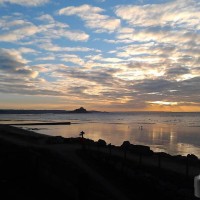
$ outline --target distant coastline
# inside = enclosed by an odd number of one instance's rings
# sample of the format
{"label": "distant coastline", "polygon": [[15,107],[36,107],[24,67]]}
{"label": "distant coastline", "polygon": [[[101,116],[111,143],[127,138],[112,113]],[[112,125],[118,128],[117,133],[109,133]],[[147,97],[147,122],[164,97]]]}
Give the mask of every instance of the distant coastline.
{"label": "distant coastline", "polygon": [[82,114],[87,113],[106,113],[108,112],[97,111],[95,110],[89,111],[82,107],[79,108],[74,110],[22,110],[18,109],[20,110],[14,109],[0,109],[0,114],[61,114],[78,113],[84,113]]}
{"label": "distant coastline", "polygon": [[34,109],[36,110],[30,109],[32,110],[26,109],[0,109],[0,114],[62,114],[77,113],[111,113],[115,114],[119,113],[123,114],[133,114],[135,113],[140,114],[144,114],[142,113],[148,114],[167,113],[177,114],[182,113],[189,113],[193,114],[197,113],[199,114],[200,112],[181,112],[163,111],[119,111],[111,112],[103,111],[91,110],[87,111],[86,109],[86,112],[84,110],[83,112],[78,109],[72,110],[42,110]]}

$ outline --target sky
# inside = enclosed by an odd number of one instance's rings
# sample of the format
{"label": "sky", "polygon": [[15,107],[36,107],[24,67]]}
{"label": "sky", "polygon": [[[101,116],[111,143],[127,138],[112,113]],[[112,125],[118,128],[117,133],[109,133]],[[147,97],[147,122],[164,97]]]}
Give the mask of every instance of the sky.
{"label": "sky", "polygon": [[180,111],[189,112],[200,111],[200,0],[122,0],[118,1],[108,0],[56,0],[0,0],[0,109],[62,109],[71,110],[82,106],[89,110],[112,111]]}

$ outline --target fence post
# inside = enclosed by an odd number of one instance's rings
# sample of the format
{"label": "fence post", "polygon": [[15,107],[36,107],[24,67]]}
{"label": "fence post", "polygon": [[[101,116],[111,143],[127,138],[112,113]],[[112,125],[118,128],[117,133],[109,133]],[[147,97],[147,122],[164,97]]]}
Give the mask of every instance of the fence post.
{"label": "fence post", "polygon": [[190,177],[189,176],[189,159],[190,158],[186,157],[186,178]]}
{"label": "fence post", "polygon": [[142,164],[142,153],[140,153],[139,156],[139,166],[143,165]]}
{"label": "fence post", "polygon": [[112,151],[111,153],[112,149],[112,148],[111,144],[112,143],[108,144],[109,152],[109,159],[111,156]]}
{"label": "fence post", "polygon": [[161,154],[159,152],[158,157],[158,168],[161,169]]}

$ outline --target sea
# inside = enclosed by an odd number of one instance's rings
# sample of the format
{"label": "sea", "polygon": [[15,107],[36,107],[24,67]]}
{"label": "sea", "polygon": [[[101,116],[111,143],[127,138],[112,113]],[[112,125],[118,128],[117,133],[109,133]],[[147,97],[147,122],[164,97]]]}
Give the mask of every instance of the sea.
{"label": "sea", "polygon": [[54,136],[61,136],[66,138],[73,137],[78,137],[81,131],[85,131],[85,137],[97,141],[101,139],[105,140],[108,143],[119,146],[125,141],[130,141],[130,143],[150,146],[151,149],[156,152],[165,152],[174,155],[181,155],[194,154],[200,158],[200,113],[190,112],[147,112],[132,112],[128,113],[123,112],[107,113],[101,112],[103,113],[95,113],[79,114],[75,113],[61,114],[0,114],[0,124],[17,124],[39,122],[71,122],[71,125],[15,125],[18,127],[44,134]]}

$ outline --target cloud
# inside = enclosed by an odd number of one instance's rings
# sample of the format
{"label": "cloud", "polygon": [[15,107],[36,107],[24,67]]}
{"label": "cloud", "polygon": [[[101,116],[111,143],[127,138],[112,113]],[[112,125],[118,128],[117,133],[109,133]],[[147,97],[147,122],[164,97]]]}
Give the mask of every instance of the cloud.
{"label": "cloud", "polygon": [[65,30],[67,31],[61,31],[57,34],[61,37],[65,37],[73,41],[87,41],[89,39],[89,35],[82,31],[77,31],[67,30],[69,31]]}
{"label": "cloud", "polygon": [[98,7],[96,7],[89,5],[85,4],[77,7],[73,6],[72,6],[60,9],[58,13],[61,15],[67,15],[65,16],[75,15],[79,16],[81,19],[85,21],[87,27],[95,29],[97,29],[98,32],[112,32],[118,28],[120,27],[120,19],[112,18],[106,15],[99,14],[105,11],[104,10]]}
{"label": "cloud", "polygon": [[0,4],[8,3],[13,4],[15,4],[23,6],[40,6],[49,2],[49,0],[32,0],[34,1],[26,0],[0,0]]}
{"label": "cloud", "polygon": [[158,79],[151,79],[141,80],[136,82],[130,86],[129,85],[129,89],[135,90],[134,97],[136,97],[142,101],[159,101],[174,102],[181,103],[186,102],[184,103],[190,102],[199,103],[200,101],[199,93],[200,91],[200,77],[196,77],[190,79],[178,81],[174,80]]}
{"label": "cloud", "polygon": [[[192,69],[198,66],[198,57],[200,39],[199,30],[200,4],[197,0],[177,0],[173,1],[168,1],[165,3],[150,4],[142,5],[122,5],[115,7],[115,11],[116,15],[127,22],[128,27],[124,27],[122,31],[118,30],[115,40],[106,42],[121,43],[131,43],[133,44],[118,48],[117,56],[121,58],[125,57],[130,61],[135,62],[148,63],[152,66],[160,65],[164,73],[168,74],[168,78],[171,79],[169,73],[172,73],[176,71],[176,75],[172,78],[183,79],[188,79],[198,75],[198,73]],[[186,72],[186,68],[190,69],[190,77]],[[179,74],[176,69],[181,66]]]}
{"label": "cloud", "polygon": [[134,84],[133,87],[135,90],[140,92],[141,93],[150,93],[161,92],[161,93],[166,91],[167,90],[171,89],[172,83],[172,82],[167,80],[161,79],[154,79],[156,80],[150,79],[145,79],[147,80],[143,80],[138,83]]}
{"label": "cloud", "polygon": [[79,56],[71,54],[66,54],[58,56],[60,57],[62,61],[67,62],[69,62],[80,65],[81,66],[85,65],[84,64],[84,60],[79,57]]}
{"label": "cloud", "polygon": [[134,26],[140,26],[144,27],[155,26],[165,26],[169,25],[173,27],[177,27],[180,25],[187,27],[195,28],[199,25],[200,11],[200,6],[198,2],[198,0],[176,0],[174,1],[170,1],[165,3],[155,4],[139,5],[141,6],[131,5],[127,5],[117,6],[115,11],[117,16],[122,18],[122,19],[127,21],[130,24]]}
{"label": "cloud", "polygon": [[39,28],[38,30],[37,26],[33,25],[30,25],[28,26],[17,28],[11,31],[1,34],[0,35],[0,41],[7,42],[14,42],[28,37],[32,36],[38,32],[39,32]]}
{"label": "cloud", "polygon": [[39,20],[46,22],[54,23],[55,22],[54,18],[50,15],[49,14],[46,14],[42,15],[36,18]]}
{"label": "cloud", "polygon": [[34,49],[25,47],[22,47],[17,50],[23,54],[35,54],[38,52]]}
{"label": "cloud", "polygon": [[[1,83],[0,86],[0,92],[4,93],[15,94],[31,95],[31,96],[35,95],[44,96],[63,96],[66,94],[64,94],[60,91],[53,90],[49,88],[50,89],[43,89],[36,86],[34,86],[33,82],[20,82],[16,83],[13,79],[11,83]],[[16,84],[13,84],[14,83]],[[31,83],[33,84],[30,84]]]}
{"label": "cloud", "polygon": [[113,75],[119,71],[122,71],[119,69],[113,69],[107,68],[109,69],[104,68],[96,69],[89,69],[89,70],[84,68],[82,69],[78,68],[64,67],[63,68],[59,67],[55,72],[61,75],[71,77],[71,78],[85,81],[89,84],[91,83],[95,83],[100,85],[109,86],[115,85],[119,80],[113,76]]}
{"label": "cloud", "polygon": [[17,18],[19,17],[9,16],[2,16],[0,20],[0,28],[4,31],[12,29],[19,27],[25,26],[29,26],[33,25],[32,23],[27,21],[23,19]]}
{"label": "cloud", "polygon": [[74,94],[77,95],[77,94],[81,96],[81,95],[85,95],[84,92],[86,90],[90,88],[87,86],[71,86],[68,91],[69,91],[70,94]]}
{"label": "cloud", "polygon": [[108,63],[106,64],[110,63],[114,63],[112,64],[117,63],[124,62],[124,60],[120,58],[114,57],[103,57],[102,54],[97,54],[99,55],[94,55],[90,56],[92,55],[86,56],[86,57],[91,60],[94,61],[98,61],[102,63]]}
{"label": "cloud", "polygon": [[[89,19],[92,18],[93,20],[93,16],[97,16],[97,18],[102,19],[108,18],[106,16],[98,14],[99,13],[103,12],[105,10],[103,9],[98,7],[94,7],[86,4],[82,5],[77,7],[73,6],[63,8],[59,10],[59,14],[72,15],[76,15],[81,16],[85,15],[84,19],[85,18]],[[89,10],[91,14],[91,15],[88,14]]]}
{"label": "cloud", "polygon": [[81,41],[85,42],[89,39],[89,35],[83,31],[79,30],[74,30],[70,29],[69,25],[65,23],[64,23],[54,20],[52,16],[46,14],[36,18],[36,19],[40,21],[40,24],[36,25],[24,19],[19,19],[25,16],[19,16],[17,20],[14,16],[4,16],[0,21],[1,34],[0,35],[0,41],[7,42],[14,42],[19,41],[25,39],[29,39],[30,37],[38,39],[44,38],[47,39],[55,39],[66,38],[72,41]]}
{"label": "cloud", "polygon": [[99,50],[86,47],[80,46],[74,47],[60,46],[56,44],[54,44],[50,41],[49,40],[47,41],[42,41],[38,40],[34,42],[39,44],[37,44],[38,47],[47,51],[58,52],[62,51],[71,52],[88,52],[90,51],[99,52]]}
{"label": "cloud", "polygon": [[190,70],[188,68],[184,67],[176,67],[168,69],[166,73],[168,74],[166,75],[174,76],[188,74],[190,73]]}
{"label": "cloud", "polygon": [[[171,43],[166,43],[152,42],[134,43],[130,45],[125,45],[117,48],[116,56],[121,58],[125,58],[130,63],[126,66],[130,69],[126,69],[129,71],[133,78],[148,78],[165,76],[166,75],[169,80],[174,79],[186,79],[194,77],[200,75],[198,71],[194,69],[198,68],[199,58],[196,54],[196,50],[200,47],[196,46],[190,47],[185,43],[179,44],[178,39]],[[133,74],[131,71],[132,69],[136,70]],[[137,77],[133,76],[133,75],[137,73]],[[140,72],[142,76],[138,76]],[[172,72],[174,74],[172,77]]]}
{"label": "cloud", "polygon": [[[107,108],[124,109],[128,110],[148,108],[153,103],[167,105],[168,103],[180,105],[199,105],[200,72],[199,67],[200,62],[199,55],[200,50],[199,19],[199,4],[197,0],[160,1],[155,4],[142,5],[144,1],[137,5],[120,5],[114,8],[115,16],[111,16],[110,8],[102,8],[89,5],[69,6],[58,11],[61,16],[54,17],[50,10],[46,13],[33,13],[29,16],[17,13],[7,16],[2,16],[0,20],[0,40],[7,49],[0,49],[0,92],[28,95],[53,96],[65,97],[65,102],[82,102],[96,106],[103,105]],[[66,21],[69,19],[77,20],[82,19],[86,27],[71,25],[74,21]],[[38,1],[32,2],[28,5],[39,5]],[[110,33],[107,38],[99,32]],[[88,28],[92,29],[94,33],[87,32]],[[15,43],[14,45],[5,42]],[[74,31],[73,27],[77,27]]]}
{"label": "cloud", "polygon": [[7,42],[14,42],[19,40],[26,39],[34,35],[39,32],[39,28],[31,22],[28,21],[24,19],[21,19],[22,16],[21,15],[19,16],[3,16],[1,20],[0,21],[0,26],[1,30],[0,37],[0,41]]}
{"label": "cloud", "polygon": [[0,49],[0,63],[1,63],[0,67],[0,71],[6,74],[12,74],[17,76],[18,75],[30,78],[35,78],[38,76],[38,72],[33,70],[29,67],[26,65],[26,61],[22,59],[21,55],[15,51],[13,52],[10,50]]}
{"label": "cloud", "polygon": [[58,38],[68,38],[69,40],[76,41],[86,41],[89,39],[89,35],[84,32],[85,31],[77,30],[71,30],[68,24],[59,22],[59,21],[54,20],[54,19],[51,15],[47,14],[43,15],[37,18],[37,19],[46,23],[39,26],[40,32],[41,33],[47,38],[55,39]]}
{"label": "cloud", "polygon": [[125,34],[119,33],[116,35],[116,39],[121,40],[123,40],[121,42],[125,41],[134,42],[139,42],[143,43],[146,42],[150,42],[167,43],[171,43],[173,44],[175,40],[177,44],[177,45],[185,43],[189,43],[193,42],[193,44],[198,44],[200,41],[200,37],[198,33],[198,32],[193,31],[185,29],[180,31],[181,30],[177,30],[167,29],[165,31],[163,27],[150,28],[149,26],[149,28],[145,28],[134,30],[134,32]]}
{"label": "cloud", "polygon": [[55,56],[45,56],[41,57],[37,57],[37,59],[35,60],[40,61],[46,61],[55,60]]}

